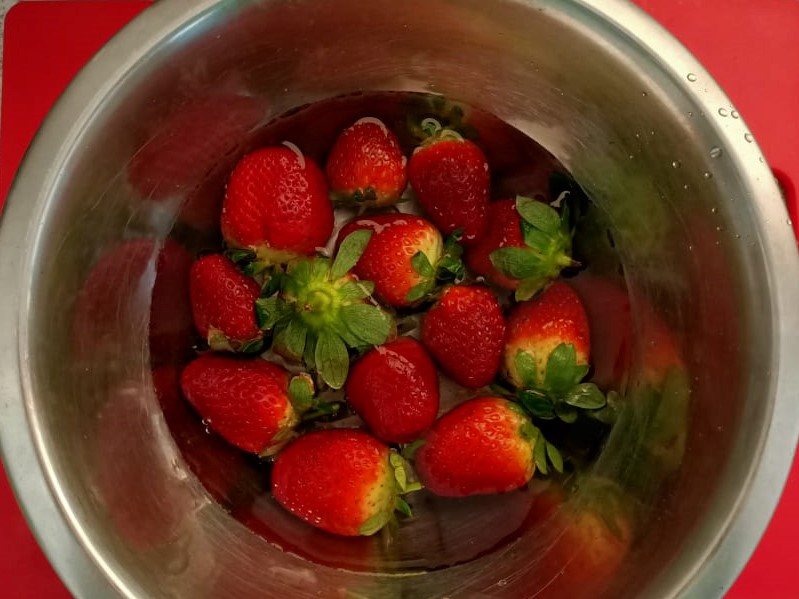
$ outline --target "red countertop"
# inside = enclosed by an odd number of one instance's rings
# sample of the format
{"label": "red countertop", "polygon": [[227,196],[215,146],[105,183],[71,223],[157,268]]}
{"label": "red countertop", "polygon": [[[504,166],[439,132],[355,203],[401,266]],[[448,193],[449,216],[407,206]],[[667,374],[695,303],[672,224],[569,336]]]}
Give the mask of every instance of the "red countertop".
{"label": "red countertop", "polygon": [[[799,1],[787,0],[636,0],[690,49],[722,85],[753,132],[784,187],[791,191],[799,178],[799,54],[795,40],[799,34]],[[104,42],[149,3],[142,1],[59,1],[20,2],[8,14],[4,26],[2,109],[0,113],[0,204],[6,195],[16,169],[42,118],[73,76]],[[795,465],[774,518],[750,562],[727,595],[727,599],[799,598],[799,578],[794,571],[796,560],[794,546],[799,534],[799,462]],[[0,474],[0,584],[6,599],[70,597],[38,547],[15,502],[4,474]],[[794,191],[789,206],[798,233],[799,225]]]}

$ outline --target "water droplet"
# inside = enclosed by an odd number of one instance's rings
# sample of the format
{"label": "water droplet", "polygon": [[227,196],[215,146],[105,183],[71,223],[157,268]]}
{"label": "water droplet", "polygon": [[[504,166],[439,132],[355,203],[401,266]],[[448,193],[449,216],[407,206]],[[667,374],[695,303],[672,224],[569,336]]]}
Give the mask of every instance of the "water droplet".
{"label": "water droplet", "polygon": [[753,137],[749,132],[745,133],[744,138],[748,143],[751,143],[753,141]]}
{"label": "water droplet", "polygon": [[678,160],[676,160],[671,163],[673,168],[678,168],[681,166],[681,162]]}
{"label": "water droplet", "polygon": [[687,113],[688,117],[693,118],[694,114],[692,111],[690,111]]}
{"label": "water droplet", "polygon": [[739,234],[735,234],[735,239],[740,239],[741,237],[741,235]]}
{"label": "water droplet", "polygon": [[689,244],[687,247],[688,251],[692,252],[693,250],[693,245]]}
{"label": "water droplet", "polygon": [[760,163],[764,163],[765,161],[764,162],[764,157],[760,156],[758,159]]}
{"label": "water droplet", "polygon": [[711,209],[711,213],[714,214],[716,214],[718,211],[717,207],[712,207]]}
{"label": "water droplet", "polygon": [[631,161],[632,160],[635,158],[634,154],[629,154],[628,157]]}
{"label": "water droplet", "polygon": [[723,117],[727,117],[729,113],[728,112],[725,108],[719,108],[718,110],[718,114]]}
{"label": "water droplet", "polygon": [[635,133],[635,137],[636,139],[640,139],[641,136],[640,133]]}
{"label": "water droplet", "polygon": [[711,179],[713,176],[711,172],[707,171],[703,173],[703,177],[706,179]]}
{"label": "water droplet", "polygon": [[713,158],[720,158],[723,152],[721,148],[716,146],[715,146],[710,149],[710,156]]}
{"label": "water droplet", "polygon": [[790,219],[786,219],[786,224],[790,226],[792,226],[792,220]]}
{"label": "water droplet", "polygon": [[656,133],[655,130],[651,130],[650,133],[651,136],[655,136]]}
{"label": "water droplet", "polygon": [[697,81],[697,76],[693,73],[688,73],[687,76],[688,81],[693,82]]}
{"label": "water droplet", "polygon": [[642,91],[642,95],[643,97],[647,97],[648,95],[649,94],[645,91]]}
{"label": "water droplet", "polygon": [[739,114],[737,110],[733,109],[732,111],[731,109],[730,115],[732,118],[737,119],[739,118]]}
{"label": "water droplet", "polygon": [[691,187],[687,184],[684,184],[683,187],[684,190],[687,190]]}

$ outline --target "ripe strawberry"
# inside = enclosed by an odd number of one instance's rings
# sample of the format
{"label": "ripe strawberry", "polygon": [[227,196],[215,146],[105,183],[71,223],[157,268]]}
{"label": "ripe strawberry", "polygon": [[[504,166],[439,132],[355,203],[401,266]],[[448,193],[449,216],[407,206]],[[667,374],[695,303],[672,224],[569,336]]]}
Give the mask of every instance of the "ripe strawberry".
{"label": "ripe strawberry", "polygon": [[409,337],[400,337],[394,341],[370,350],[353,365],[346,386],[347,400],[377,437],[388,443],[406,443],[416,439],[431,426],[437,415],[439,404],[438,374],[432,360],[419,342]]}
{"label": "ripe strawberry", "polygon": [[560,215],[552,206],[519,195],[515,200],[500,200],[491,204],[489,211],[489,225],[486,233],[467,253],[467,263],[473,271],[484,276],[496,285],[515,291],[516,300],[523,301],[530,298],[550,281],[558,277],[562,269],[577,264],[571,257],[572,231],[570,227],[568,206],[564,204]]}
{"label": "ripe strawberry", "polygon": [[[436,269],[439,265],[444,251],[441,235],[433,224],[421,217],[405,214],[383,214],[358,218],[346,225],[339,234],[340,241],[356,230],[369,230],[374,233],[353,271],[359,278],[374,282],[376,295],[386,303],[399,307],[409,306],[423,297],[434,288],[437,274]],[[452,252],[453,244],[448,244],[448,257]],[[454,256],[456,268],[462,264]]]}
{"label": "ripe strawberry", "polygon": [[[588,319],[583,305],[574,289],[565,282],[559,281],[552,284],[532,300],[519,303],[510,314],[507,325],[508,332],[504,353],[504,371],[507,378],[516,388],[529,387],[539,388],[573,386],[583,378],[588,370],[590,351],[590,336]],[[558,363],[551,365],[553,355]],[[561,378],[570,380],[561,384]]]}
{"label": "ripe strawberry", "polygon": [[[184,395],[210,427],[230,443],[246,451],[263,455],[274,455],[289,439],[294,427],[299,421],[298,411],[305,407],[311,394],[311,385],[307,376],[300,375],[292,379],[286,370],[275,364],[258,358],[243,360],[230,357],[207,355],[197,358],[186,366],[181,375],[181,385]],[[297,410],[293,405],[293,401],[297,402]]]}
{"label": "ripe strawberry", "polygon": [[367,202],[379,207],[394,205],[398,201],[407,184],[407,160],[403,154],[397,137],[379,119],[368,117],[359,120],[340,134],[336,139],[328,157],[325,170],[330,187],[334,197],[359,203]]}
{"label": "ripe strawberry", "polygon": [[256,321],[255,302],[259,297],[261,289],[256,281],[240,273],[228,259],[219,254],[203,256],[193,264],[190,275],[190,291],[194,321],[197,330],[213,350],[245,351],[254,346],[260,348],[261,332]]}
{"label": "ripe strawberry", "polygon": [[441,128],[435,120],[429,119],[431,136],[414,152],[409,161],[409,177],[411,185],[420,203],[430,215],[432,221],[448,236],[459,229],[463,229],[463,245],[471,244],[484,234],[487,224],[490,184],[489,166],[485,156],[478,146],[453,131]]}
{"label": "ripe strawberry", "polygon": [[500,287],[511,290],[515,290],[521,281],[510,277],[495,268],[490,259],[491,253],[500,248],[509,247],[525,248],[519,214],[516,209],[515,200],[508,199],[492,202],[489,207],[488,220],[489,224],[485,234],[465,253],[466,265],[477,274],[485,276],[488,281]]}
{"label": "ripe strawberry", "polygon": [[505,340],[506,324],[497,300],[492,291],[480,286],[452,286],[445,290],[438,302],[429,310],[422,322],[421,338],[424,344],[445,372],[459,384],[475,389],[490,384],[500,367]]}
{"label": "ripe strawberry", "polygon": [[421,481],[432,493],[445,496],[463,496],[506,492],[525,486],[535,472],[534,447],[539,432],[517,404],[498,397],[479,397],[462,403],[436,421],[415,456],[415,465]]}
{"label": "ripe strawberry", "polygon": [[300,255],[308,255],[327,243],[333,228],[333,211],[323,173],[313,161],[306,157],[295,147],[276,146],[259,149],[247,155],[236,165],[229,179],[222,210],[221,225],[223,236],[230,246],[255,250],[260,260],[270,264],[285,262]]}
{"label": "ripe strawberry", "polygon": [[272,472],[272,492],[276,500],[290,512],[312,525],[335,534],[350,536],[374,534],[392,519],[396,508],[408,514],[410,508],[398,495],[420,488],[418,484],[408,484],[404,460],[387,446],[363,431],[352,429],[327,429],[303,435],[288,445],[277,457]]}

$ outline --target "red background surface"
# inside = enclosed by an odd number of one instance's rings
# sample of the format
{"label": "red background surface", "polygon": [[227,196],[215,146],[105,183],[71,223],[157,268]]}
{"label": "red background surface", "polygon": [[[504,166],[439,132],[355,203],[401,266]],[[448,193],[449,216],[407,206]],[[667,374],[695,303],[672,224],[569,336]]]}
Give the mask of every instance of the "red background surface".
{"label": "red background surface", "polygon": [[[792,190],[799,177],[799,51],[796,42],[799,31],[799,1],[787,0],[636,0],[690,49],[722,85],[748,124],[786,189]],[[5,197],[19,163],[42,118],[81,66],[123,25],[149,3],[119,0],[112,1],[49,1],[20,3],[9,12],[4,27],[2,111],[0,117],[0,203]],[[794,547],[799,534],[799,463],[795,463],[790,479],[773,520],[752,559],[728,594],[726,599],[799,598],[799,577],[796,573],[797,558]],[[70,597],[34,541],[13,498],[4,474],[0,474],[0,587],[6,599]],[[788,202],[799,233],[795,196]]]}

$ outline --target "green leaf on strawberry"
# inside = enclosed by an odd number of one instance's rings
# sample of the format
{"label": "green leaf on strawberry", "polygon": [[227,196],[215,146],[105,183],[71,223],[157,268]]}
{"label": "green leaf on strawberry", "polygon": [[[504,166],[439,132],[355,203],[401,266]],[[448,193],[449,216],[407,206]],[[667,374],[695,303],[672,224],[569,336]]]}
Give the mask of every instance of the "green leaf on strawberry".
{"label": "green leaf on strawberry", "polygon": [[352,233],[346,237],[339,248],[337,255],[330,270],[330,277],[334,279],[340,278],[347,274],[356,264],[365,250],[370,238],[372,237],[373,231],[366,229],[361,229]]}
{"label": "green leaf on strawberry", "polygon": [[346,345],[339,335],[328,329],[322,329],[318,335],[314,355],[314,360],[317,370],[324,381],[334,389],[340,389],[346,380],[349,367],[349,357]]}
{"label": "green leaf on strawberry", "polygon": [[349,332],[362,342],[358,345],[378,345],[384,342],[388,337],[394,324],[391,316],[376,306],[368,304],[352,304],[341,307],[341,317]]}
{"label": "green leaf on strawberry", "polygon": [[291,379],[288,390],[290,400],[296,412],[301,413],[307,412],[313,406],[314,392],[314,385],[309,375],[298,375]]}
{"label": "green leaf on strawberry", "polygon": [[435,290],[437,285],[447,283],[456,283],[463,280],[465,272],[465,267],[461,257],[464,249],[458,244],[464,230],[458,229],[445,240],[441,254],[437,261],[433,264],[425,253],[419,251],[411,258],[411,265],[415,272],[421,277],[421,281],[411,288],[406,297],[407,301],[411,303],[416,303],[426,298]]}
{"label": "green leaf on strawberry", "polygon": [[563,401],[567,404],[579,408],[590,410],[596,410],[604,407],[607,401],[605,396],[597,386],[593,383],[582,383],[575,386],[564,394]]}
{"label": "green leaf on strawberry", "polygon": [[571,257],[573,231],[570,222],[568,206],[564,202],[560,213],[553,207],[519,195],[516,199],[516,209],[522,219],[520,224],[525,247],[502,247],[492,252],[489,257],[492,265],[504,275],[520,281],[515,293],[515,297],[519,302],[529,299],[550,281],[558,277],[562,269],[578,265]]}
{"label": "green leaf on strawberry", "polygon": [[571,344],[560,343],[551,353],[547,362],[543,388],[557,396],[561,396],[580,382],[585,376],[590,368],[585,364],[577,364],[575,347]]}

